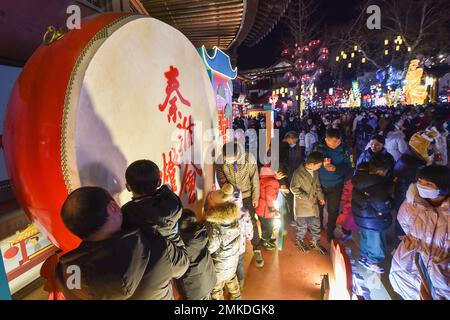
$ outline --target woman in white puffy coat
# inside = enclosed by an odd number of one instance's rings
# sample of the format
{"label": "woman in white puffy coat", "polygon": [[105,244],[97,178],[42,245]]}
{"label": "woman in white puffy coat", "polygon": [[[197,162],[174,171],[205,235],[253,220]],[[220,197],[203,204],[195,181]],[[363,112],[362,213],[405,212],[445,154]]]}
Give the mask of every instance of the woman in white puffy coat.
{"label": "woman in white puffy coat", "polygon": [[[450,208],[449,187],[450,173],[449,169],[443,166],[432,165],[423,169],[419,172],[419,178],[416,184],[411,184],[406,199],[400,207],[397,218],[406,235],[394,253],[390,274],[390,281],[394,290],[406,300],[417,300],[423,297],[423,288],[428,287],[430,298],[437,300],[450,299],[450,260],[449,255],[450,245],[449,222]],[[419,255],[418,264],[415,258]],[[422,269],[422,274],[418,271]]]}
{"label": "woman in white puffy coat", "polygon": [[392,155],[395,161],[398,161],[402,154],[408,150],[408,146],[405,140],[405,135],[402,131],[402,123],[400,122],[393,125],[389,126],[387,130],[387,134],[385,134],[385,144],[384,146],[388,153]]}

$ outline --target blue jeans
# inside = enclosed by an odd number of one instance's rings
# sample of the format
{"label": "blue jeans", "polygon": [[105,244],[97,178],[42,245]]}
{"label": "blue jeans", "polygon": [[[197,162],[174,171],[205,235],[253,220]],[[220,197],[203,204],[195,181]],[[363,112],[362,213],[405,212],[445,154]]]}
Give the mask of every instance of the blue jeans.
{"label": "blue jeans", "polygon": [[360,236],[360,255],[367,258],[372,262],[377,264],[381,262],[385,259],[386,243],[386,232],[384,231],[382,232],[369,230],[361,229]]}
{"label": "blue jeans", "polygon": [[244,254],[243,254],[239,256],[239,259],[236,273],[237,275],[238,280],[240,281],[244,279],[244,269],[243,262]]}

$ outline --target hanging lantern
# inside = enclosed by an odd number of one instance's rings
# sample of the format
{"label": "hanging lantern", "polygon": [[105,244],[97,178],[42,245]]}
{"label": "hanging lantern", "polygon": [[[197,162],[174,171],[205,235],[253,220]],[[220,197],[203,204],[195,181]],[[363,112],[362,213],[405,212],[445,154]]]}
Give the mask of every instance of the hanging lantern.
{"label": "hanging lantern", "polygon": [[390,54],[388,53],[390,52],[386,49],[384,53],[386,55]]}
{"label": "hanging lantern", "polygon": [[352,65],[351,63],[348,63],[348,67],[349,69],[353,66]]}
{"label": "hanging lantern", "polygon": [[363,63],[367,62],[366,61],[366,58],[364,56],[361,61]]}
{"label": "hanging lantern", "polygon": [[399,51],[400,50],[400,46],[398,44],[396,47],[396,51]]}
{"label": "hanging lantern", "polygon": [[351,58],[354,58],[355,56],[354,52],[351,53]]}
{"label": "hanging lantern", "polygon": [[355,45],[354,47],[354,51],[357,51],[358,50],[358,46]]}
{"label": "hanging lantern", "polygon": [[339,56],[336,56],[336,61],[339,61]]}
{"label": "hanging lantern", "polygon": [[388,45],[389,43],[390,42],[386,39],[384,42],[385,45]]}

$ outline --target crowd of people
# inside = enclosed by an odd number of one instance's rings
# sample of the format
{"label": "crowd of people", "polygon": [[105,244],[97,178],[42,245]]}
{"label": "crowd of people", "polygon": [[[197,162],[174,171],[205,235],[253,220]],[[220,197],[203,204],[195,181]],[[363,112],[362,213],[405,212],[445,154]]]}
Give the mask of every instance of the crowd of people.
{"label": "crowd of people", "polygon": [[[449,243],[448,218],[450,211],[450,172],[448,160],[448,127],[450,116],[448,105],[430,105],[425,107],[403,106],[393,108],[305,110],[302,115],[292,113],[278,114],[273,126],[280,131],[279,168],[274,170],[270,162],[257,160],[245,145],[232,141],[223,145],[221,159],[215,163],[214,170],[219,188],[207,194],[202,213],[183,208],[180,198],[162,183],[159,167],[151,160],[139,160],[131,164],[125,172],[126,186],[133,199],[120,208],[108,192],[98,187],[83,187],[70,193],[62,207],[61,216],[67,228],[83,241],[78,248],[60,257],[56,270],[59,288],[66,299],[173,299],[175,287],[181,299],[198,300],[223,300],[225,287],[230,299],[239,300],[244,286],[243,257],[250,243],[256,268],[264,268],[263,250],[276,250],[275,220],[281,218],[284,234],[295,227],[297,248],[302,252],[313,250],[324,255],[328,254],[326,247],[332,240],[345,242],[352,238],[355,231],[360,232],[360,264],[372,272],[383,273],[382,263],[387,255],[386,233],[394,223],[395,245],[389,277],[394,290],[405,299],[446,299],[450,298]],[[265,117],[239,117],[233,121],[233,129],[266,129]],[[69,268],[74,265],[80,267],[82,276],[79,287],[71,285]],[[326,237],[321,240],[322,229]]]}

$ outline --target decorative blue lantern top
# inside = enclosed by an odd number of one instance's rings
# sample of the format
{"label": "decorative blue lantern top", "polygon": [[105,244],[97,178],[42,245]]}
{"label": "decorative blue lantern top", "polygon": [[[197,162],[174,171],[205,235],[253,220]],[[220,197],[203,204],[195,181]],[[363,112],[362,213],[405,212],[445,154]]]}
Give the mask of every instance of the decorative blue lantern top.
{"label": "decorative blue lantern top", "polygon": [[199,50],[203,60],[208,69],[221,74],[226,77],[230,79],[235,79],[237,76],[237,68],[233,69],[228,55],[218,48],[214,47],[212,56],[209,55],[204,45]]}

